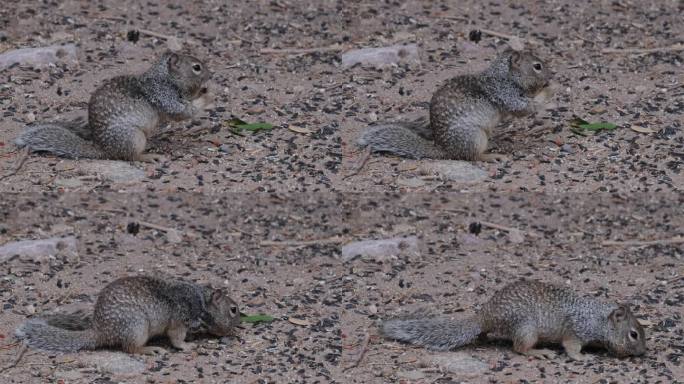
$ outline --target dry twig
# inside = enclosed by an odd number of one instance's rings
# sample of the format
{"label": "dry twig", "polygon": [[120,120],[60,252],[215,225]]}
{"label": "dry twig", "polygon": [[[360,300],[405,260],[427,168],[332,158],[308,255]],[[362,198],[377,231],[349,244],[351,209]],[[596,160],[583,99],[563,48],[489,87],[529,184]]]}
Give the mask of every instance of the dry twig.
{"label": "dry twig", "polygon": [[356,357],[352,363],[344,368],[345,371],[350,369],[353,368],[357,367],[362,360],[368,348],[368,347],[370,340],[370,333],[367,331],[365,334],[358,353]]}
{"label": "dry twig", "polygon": [[259,53],[266,54],[303,54],[321,52],[340,51],[344,49],[343,47],[334,45],[327,47],[303,48],[286,48],[282,49],[270,48],[262,48]]}
{"label": "dry twig", "polygon": [[25,148],[20,151],[19,152],[19,156],[16,162],[17,165],[15,166],[13,170],[6,174],[0,177],[0,181],[10,177],[16,175],[26,162],[29,156],[29,148]]}
{"label": "dry twig", "polygon": [[165,233],[169,241],[173,243],[177,243],[181,241],[182,232],[176,229],[159,225],[152,223],[141,221],[137,222],[140,226],[161,231]]}
{"label": "dry twig", "polygon": [[346,179],[356,175],[362,170],[368,161],[370,157],[372,151],[370,147],[366,147],[363,152],[363,153],[362,157],[352,171],[346,175],[345,175],[343,179]]}
{"label": "dry twig", "polygon": [[668,239],[661,239],[646,241],[633,240],[629,241],[615,241],[611,240],[603,241],[602,244],[604,246],[640,246],[655,245],[678,244],[684,244],[684,237],[678,236]]}
{"label": "dry twig", "polygon": [[265,246],[302,246],[306,245],[327,244],[335,244],[342,243],[347,240],[343,238],[338,236],[333,236],[333,237],[325,239],[304,240],[276,241],[272,241],[266,240],[261,242],[260,245]]}
{"label": "dry twig", "polygon": [[484,221],[478,221],[481,225],[488,228],[501,230],[509,233],[514,232],[525,234],[533,236],[537,236],[537,234],[533,232],[520,230],[520,229],[512,227],[508,227],[503,225],[493,223]]}
{"label": "dry twig", "polygon": [[486,29],[477,29],[482,33],[491,36],[502,38],[507,40],[510,47],[514,50],[519,51],[523,49],[525,42],[532,44],[539,45],[535,40],[529,39],[524,39],[517,36],[502,33]]}
{"label": "dry twig", "polygon": [[673,52],[684,51],[684,44],[679,43],[671,46],[664,47],[648,48],[630,48],[626,49],[606,48],[601,51],[602,53],[613,54],[644,54],[662,52]]}
{"label": "dry twig", "polygon": [[16,367],[19,362],[23,357],[28,349],[28,347],[26,344],[22,343],[20,348],[14,361],[7,366],[5,367],[0,368],[0,372]]}

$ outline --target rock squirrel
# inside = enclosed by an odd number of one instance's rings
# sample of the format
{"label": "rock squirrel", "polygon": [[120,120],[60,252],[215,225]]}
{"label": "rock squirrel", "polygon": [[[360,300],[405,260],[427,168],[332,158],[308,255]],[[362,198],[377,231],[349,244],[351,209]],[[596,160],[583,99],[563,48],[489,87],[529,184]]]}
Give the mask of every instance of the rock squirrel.
{"label": "rock squirrel", "polygon": [[51,123],[42,123],[29,127],[14,142],[19,147],[26,147],[35,152],[46,152],[69,158],[85,158],[136,161],[150,161],[154,156],[143,154],[148,139],[155,134],[160,124],[170,121],[179,121],[188,119],[211,103],[206,88],[202,86],[211,77],[211,73],[202,61],[192,56],[167,51],[143,74],[136,76],[118,76],[107,81],[92,94],[88,106],[88,122],[81,119]]}
{"label": "rock squirrel", "polygon": [[382,332],[386,337],[407,342],[437,350],[447,350],[471,343],[481,335],[492,333],[512,340],[515,352],[528,355],[549,356],[555,354],[549,350],[532,348],[539,342],[561,343],[569,357],[576,360],[582,359],[581,348],[587,345],[603,346],[618,357],[643,355],[646,351],[644,330],[627,306],[604,302],[591,297],[580,297],[569,289],[536,281],[522,281],[510,284],[494,294],[482,308],[464,319],[434,318],[396,319],[385,321],[382,325]]}
{"label": "rock squirrel", "polygon": [[548,85],[552,75],[544,63],[532,53],[525,51],[520,52],[507,49],[498,55],[487,70],[475,75],[463,75],[452,78],[434,93],[430,105],[429,121],[423,118],[414,122],[394,123],[385,123],[369,127],[358,139],[358,144],[363,147],[368,145],[373,151],[393,153],[400,156],[419,159],[424,158],[478,161],[489,161],[506,156],[484,153],[493,130],[503,118],[510,116],[523,116],[534,112],[533,98]]}
{"label": "rock squirrel", "polygon": [[174,347],[185,351],[192,346],[185,342],[186,334],[204,332],[219,336],[229,335],[240,322],[240,313],[237,304],[221,290],[180,280],[147,276],[136,276],[118,279],[106,286],[100,293],[91,316],[84,313],[58,314],[28,320],[17,328],[14,335],[33,348],[54,351],[71,352],[107,347],[119,348],[129,353],[150,353],[160,349],[155,347],[144,347],[148,340],[154,336],[167,335]]}

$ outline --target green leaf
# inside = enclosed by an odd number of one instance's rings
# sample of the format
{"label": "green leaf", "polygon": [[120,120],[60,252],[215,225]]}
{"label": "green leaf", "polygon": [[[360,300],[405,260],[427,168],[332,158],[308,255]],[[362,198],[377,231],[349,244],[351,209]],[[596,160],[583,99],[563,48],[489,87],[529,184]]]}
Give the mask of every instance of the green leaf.
{"label": "green leaf", "polygon": [[618,126],[615,124],[606,122],[603,122],[599,123],[595,123],[583,124],[579,125],[579,128],[581,128],[585,130],[595,131],[606,130],[612,130],[616,128]]}
{"label": "green leaf", "polygon": [[612,123],[606,122],[601,122],[591,123],[585,120],[578,117],[574,117],[573,119],[568,122],[571,127],[571,132],[580,135],[587,136],[587,131],[597,133],[603,130],[613,130],[617,128],[617,125]]}
{"label": "green leaf", "polygon": [[225,124],[231,128],[231,132],[238,135],[241,135],[242,131],[249,131],[253,133],[256,133],[263,130],[271,130],[273,127],[273,125],[269,123],[248,123],[238,118],[234,117],[232,119],[225,121]]}
{"label": "green leaf", "polygon": [[251,323],[256,324],[264,322],[270,322],[274,320],[275,318],[271,316],[263,314],[258,314],[260,315],[249,315],[241,316],[241,321],[245,323]]}
{"label": "green leaf", "polygon": [[251,123],[249,124],[243,124],[237,125],[234,127],[244,130],[255,132],[262,130],[269,130],[273,128],[273,125],[269,123]]}

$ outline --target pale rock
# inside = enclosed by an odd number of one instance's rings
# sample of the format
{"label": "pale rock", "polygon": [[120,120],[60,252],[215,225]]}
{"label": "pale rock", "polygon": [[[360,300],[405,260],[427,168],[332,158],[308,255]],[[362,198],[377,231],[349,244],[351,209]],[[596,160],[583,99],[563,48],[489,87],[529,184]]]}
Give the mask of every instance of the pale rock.
{"label": "pale rock", "polygon": [[0,71],[15,64],[37,66],[44,66],[60,62],[68,62],[75,63],[78,61],[77,56],[77,47],[73,44],[55,45],[43,47],[29,48],[24,48],[7,51],[0,55]]}
{"label": "pale rock", "polygon": [[427,365],[436,365],[444,372],[454,375],[458,378],[474,378],[482,375],[490,369],[489,365],[481,360],[473,357],[464,352],[450,352],[450,353],[426,355],[423,362]]}
{"label": "pale rock", "polygon": [[85,366],[93,366],[100,372],[125,377],[134,377],[143,373],[146,369],[146,364],[143,362],[127,354],[116,352],[92,352],[82,356],[81,359]]}
{"label": "pale rock", "polygon": [[414,370],[412,371],[398,372],[396,377],[407,380],[420,380],[425,378],[426,376],[424,372],[418,370]]}
{"label": "pale rock", "polygon": [[402,254],[415,255],[419,254],[418,240],[416,236],[409,236],[407,237],[396,237],[387,239],[373,240],[366,240],[349,243],[343,246],[341,250],[341,257],[343,261],[349,261],[358,256],[373,259],[377,261],[384,261],[388,259]]}
{"label": "pale rock", "polygon": [[419,170],[422,174],[433,175],[438,175],[442,180],[465,184],[473,184],[478,183],[484,180],[488,177],[488,173],[484,170],[474,165],[470,162],[465,161],[447,160],[441,160],[437,161],[432,161],[423,163]]}
{"label": "pale rock", "polygon": [[22,258],[27,258],[35,261],[39,261],[48,257],[60,254],[64,254],[69,256],[73,256],[77,255],[77,242],[75,237],[70,236],[68,237],[57,237],[35,240],[26,240],[11,242],[0,246],[0,262],[5,261],[15,256]]}
{"label": "pale rock", "polygon": [[420,63],[417,44],[400,45],[375,48],[366,48],[353,50],[343,53],[341,58],[343,67],[349,67],[358,64],[378,66],[397,64],[402,62],[415,64]]}
{"label": "pale rock", "polygon": [[81,168],[85,173],[97,174],[106,180],[115,183],[127,184],[139,182],[146,177],[146,172],[134,166],[127,162],[119,161],[102,160],[100,161],[90,161],[79,164]]}

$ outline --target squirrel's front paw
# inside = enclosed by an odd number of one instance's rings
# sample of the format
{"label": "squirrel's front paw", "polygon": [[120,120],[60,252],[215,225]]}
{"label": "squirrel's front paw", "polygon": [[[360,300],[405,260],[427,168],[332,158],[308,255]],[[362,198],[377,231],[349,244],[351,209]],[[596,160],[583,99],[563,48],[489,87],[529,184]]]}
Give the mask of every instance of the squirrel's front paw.
{"label": "squirrel's front paw", "polygon": [[213,94],[212,94],[204,87],[200,96],[192,101],[193,106],[200,110],[209,109],[214,108],[213,98],[214,100]]}

